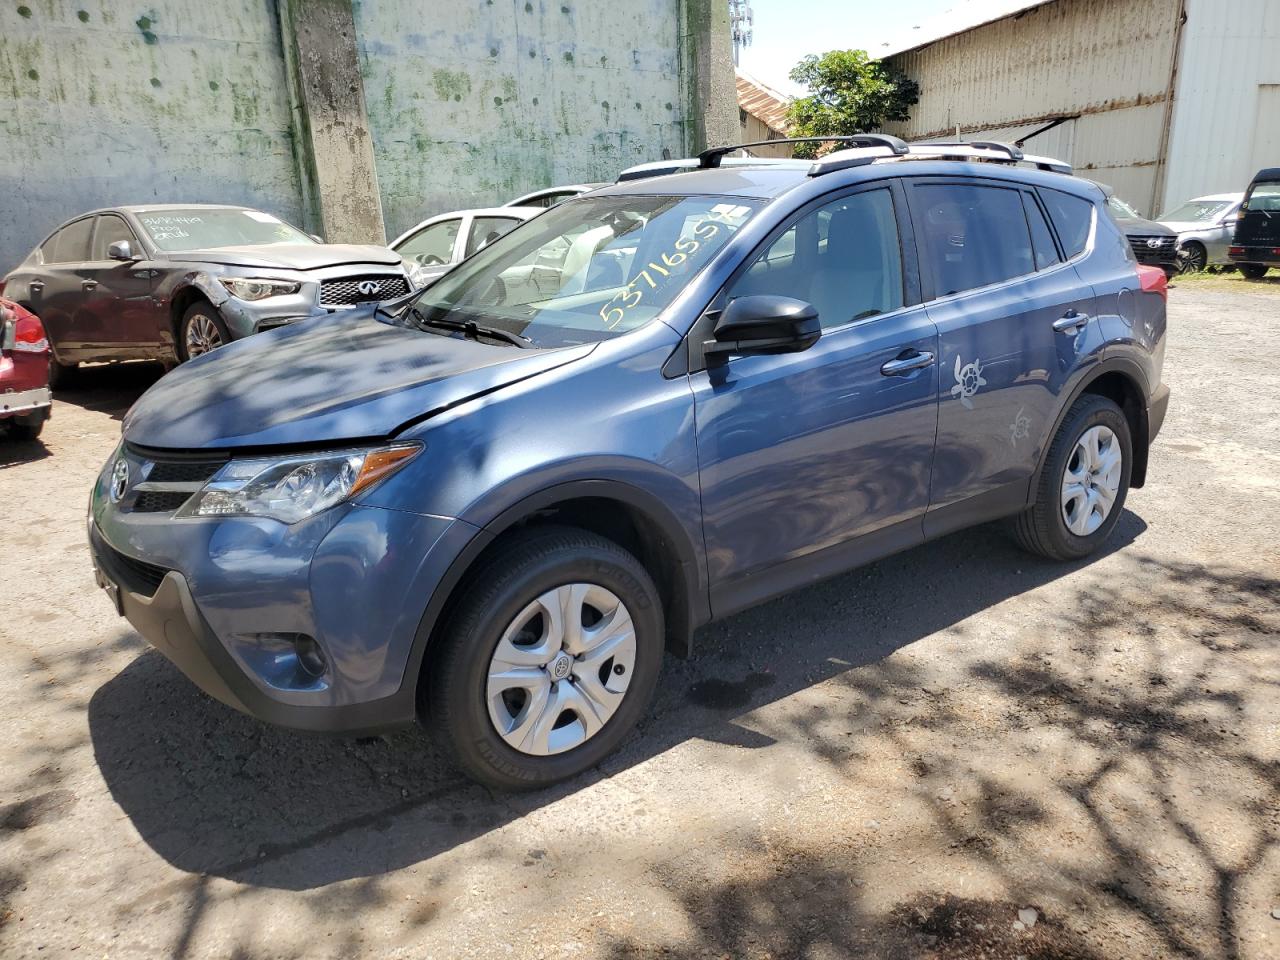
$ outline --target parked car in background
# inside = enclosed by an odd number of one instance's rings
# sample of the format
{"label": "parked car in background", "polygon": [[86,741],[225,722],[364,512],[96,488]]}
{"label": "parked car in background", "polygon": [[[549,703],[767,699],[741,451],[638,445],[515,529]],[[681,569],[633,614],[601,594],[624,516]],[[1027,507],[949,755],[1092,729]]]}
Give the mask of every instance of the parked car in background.
{"label": "parked car in background", "polygon": [[421,288],[433,282],[466,258],[545,209],[537,206],[521,207],[507,207],[464,210],[441,214],[424,220],[392,241],[389,248],[403,259],[414,287]]}
{"label": "parked car in background", "polygon": [[603,187],[606,183],[587,183],[583,184],[566,185],[544,189],[527,194],[510,201],[506,206],[511,207],[531,207],[548,208],[566,200]]}
{"label": "parked car in background", "polygon": [[92,492],[88,534],[98,579],[119,612],[210,695],[271,723],[351,733],[423,720],[470,775],[501,788],[541,787],[601,763],[646,713],[667,648],[687,655],[698,625],[971,524],[1009,517],[1024,548],[1066,562],[1101,549],[1121,517],[1129,488],[1145,483],[1149,447],[1164,419],[1165,276],[1135,262],[1098,189],[1059,164],[1006,146],[914,145],[871,134],[801,169],[763,160],[719,170],[720,150],[706,151],[691,172],[607,188],[552,208],[481,250],[416,297],[268,333],[168,374],[135,403]]}
{"label": "parked car in background", "polygon": [[51,396],[48,382],[50,358],[49,345],[40,320],[19,305],[6,299],[0,299],[0,432],[7,432],[12,439],[33,440],[38,436],[51,413]]}
{"label": "parked car in background", "polygon": [[1270,266],[1280,266],[1280,167],[1262,169],[1254,178],[1246,192],[1239,211],[1228,253],[1231,260],[1238,265],[1243,275],[1249,279],[1262,279]]}
{"label": "parked car in background", "polygon": [[1171,278],[1179,272],[1178,249],[1178,236],[1176,232],[1163,224],[1143,218],[1132,206],[1115,195],[1113,190],[1105,184],[1098,184],[1107,196],[1106,207],[1125,235],[1139,263],[1156,266],[1163,270],[1167,278]]}
{"label": "parked car in background", "polygon": [[1230,263],[1228,251],[1243,193],[1228,193],[1201,197],[1190,200],[1156,218],[1157,222],[1177,233],[1177,255],[1180,272],[1197,272],[1207,267]]}
{"label": "parked car in background", "polygon": [[4,279],[5,294],[41,318],[54,355],[54,378],[80,362],[143,359],[185,361],[235,339],[312,316],[329,315],[358,304],[393,298],[408,293],[408,280],[401,259],[384,246],[324,244],[273,215],[246,207],[184,204],[125,206],[93,211],[62,224]]}

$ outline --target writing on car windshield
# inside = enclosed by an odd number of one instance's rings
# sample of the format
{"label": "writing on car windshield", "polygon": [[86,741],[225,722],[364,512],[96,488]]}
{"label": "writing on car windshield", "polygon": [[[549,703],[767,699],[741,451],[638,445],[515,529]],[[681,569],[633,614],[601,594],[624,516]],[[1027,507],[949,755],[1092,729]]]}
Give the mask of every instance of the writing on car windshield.
{"label": "writing on car windshield", "polygon": [[268,213],[245,209],[176,209],[139,213],[138,219],[156,247],[167,253],[230,246],[256,246],[272,244],[311,244],[315,242],[311,237]]}
{"label": "writing on car windshield", "polygon": [[428,289],[416,303],[417,313],[427,320],[482,323],[530,338],[538,345],[551,346],[599,341],[633,330],[655,318],[759,208],[758,202],[718,197],[622,196],[586,198],[563,202],[497,240]]}

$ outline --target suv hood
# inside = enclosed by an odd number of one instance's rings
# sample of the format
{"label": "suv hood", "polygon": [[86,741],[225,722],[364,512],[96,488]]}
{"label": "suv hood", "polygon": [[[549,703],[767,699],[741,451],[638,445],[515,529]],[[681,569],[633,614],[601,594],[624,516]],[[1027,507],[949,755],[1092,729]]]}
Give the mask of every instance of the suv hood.
{"label": "suv hood", "polygon": [[1174,235],[1175,231],[1161,223],[1140,218],[1116,217],[1116,222],[1126,234],[1157,235]]}
{"label": "suv hood", "polygon": [[322,445],[392,436],[405,424],[483,394],[585,357],[595,344],[546,351],[482,343],[381,322],[370,307],[316,318],[237,341],[176,368],[149,389],[124,417],[123,439],[147,447],[227,449],[287,445]]}
{"label": "suv hood", "polygon": [[274,244],[270,245],[230,246],[172,253],[167,256],[174,260],[251,267],[280,268],[303,271],[350,264],[375,264],[389,266],[400,266],[402,257],[385,247],[374,245],[332,244]]}

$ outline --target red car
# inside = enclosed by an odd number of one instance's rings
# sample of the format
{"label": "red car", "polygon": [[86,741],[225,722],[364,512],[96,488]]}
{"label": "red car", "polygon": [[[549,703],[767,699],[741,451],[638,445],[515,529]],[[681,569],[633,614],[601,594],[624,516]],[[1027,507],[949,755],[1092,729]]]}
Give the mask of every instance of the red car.
{"label": "red car", "polygon": [[51,412],[51,395],[48,382],[49,374],[50,349],[43,325],[37,317],[13,302],[0,298],[0,429],[6,428],[11,437],[22,440],[33,440],[38,436]]}

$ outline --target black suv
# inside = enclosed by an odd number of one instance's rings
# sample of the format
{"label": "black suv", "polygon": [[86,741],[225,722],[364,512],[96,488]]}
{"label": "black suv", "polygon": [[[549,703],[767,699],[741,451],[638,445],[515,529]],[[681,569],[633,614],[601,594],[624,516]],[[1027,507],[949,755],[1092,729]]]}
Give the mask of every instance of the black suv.
{"label": "black suv", "polygon": [[1250,184],[1238,214],[1232,243],[1227,253],[1246,278],[1253,280],[1262,279],[1270,266],[1280,266],[1280,167],[1260,170]]}

